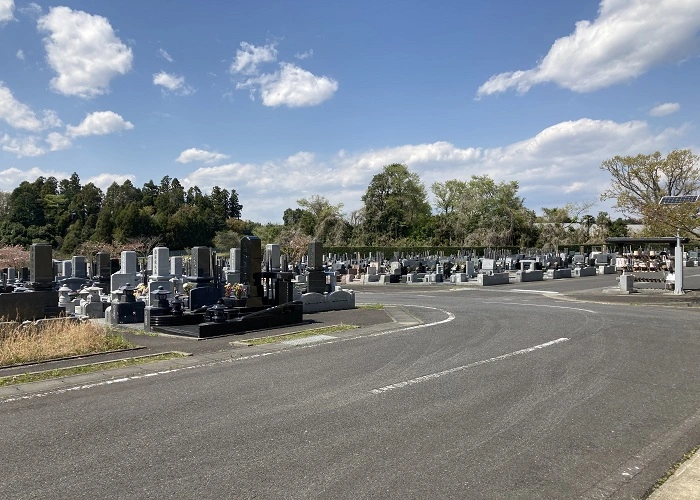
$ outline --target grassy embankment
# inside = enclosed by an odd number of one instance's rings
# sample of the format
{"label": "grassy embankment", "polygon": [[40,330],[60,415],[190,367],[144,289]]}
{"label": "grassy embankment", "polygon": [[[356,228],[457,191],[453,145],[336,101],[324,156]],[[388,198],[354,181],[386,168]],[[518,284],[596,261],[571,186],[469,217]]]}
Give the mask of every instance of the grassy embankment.
{"label": "grassy embankment", "polygon": [[53,359],[132,348],[137,347],[113,331],[101,325],[89,322],[67,321],[52,321],[48,325],[40,326],[34,324],[18,325],[14,323],[0,324],[0,367],[4,367],[18,364],[39,362]]}

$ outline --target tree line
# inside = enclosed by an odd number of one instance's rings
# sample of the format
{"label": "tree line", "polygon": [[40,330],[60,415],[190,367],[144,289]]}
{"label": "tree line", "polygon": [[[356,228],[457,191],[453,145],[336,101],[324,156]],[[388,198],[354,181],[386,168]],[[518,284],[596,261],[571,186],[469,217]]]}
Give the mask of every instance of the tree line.
{"label": "tree line", "polygon": [[77,174],[73,173],[70,178],[59,181],[53,177],[39,177],[33,182],[24,181],[10,193],[0,193],[0,244],[7,246],[27,246],[34,242],[48,242],[61,253],[69,254],[88,242],[107,245],[127,244],[154,237],[161,244],[177,249],[209,244],[217,232],[225,229],[227,219],[240,218],[242,208],[235,190],[229,191],[215,186],[208,195],[195,186],[185,190],[178,180],[165,176],[157,185],[151,180],[138,189],[129,179],[120,185],[115,182],[104,193],[92,183],[82,185]]}
{"label": "tree line", "polygon": [[0,193],[0,246],[26,246],[34,242],[50,242],[59,253],[68,254],[79,249],[119,248],[124,247],[165,245],[174,250],[208,245],[222,250],[238,246],[243,235],[257,235],[266,243],[280,243],[291,256],[302,256],[312,238],[329,247],[498,247],[535,248],[553,252],[564,246],[602,244],[608,236],[628,236],[628,223],[644,224],[643,236],[670,236],[678,230],[685,236],[700,237],[697,225],[700,202],[671,205],[660,204],[661,197],[699,194],[700,184],[698,157],[688,150],[675,150],[664,157],[658,152],[649,155],[617,156],[602,163],[600,168],[611,174],[611,187],[601,194],[601,199],[615,199],[615,207],[626,217],[613,220],[607,212],[589,213],[594,201],[542,209],[539,215],[525,206],[517,181],[497,182],[486,175],[475,175],[466,180],[454,179],[431,184],[433,206],[428,199],[428,190],[419,177],[404,164],[390,164],[372,178],[362,198],[362,208],[348,213],[343,213],[343,206],[317,195],[297,200],[297,206],[284,210],[282,224],[262,223],[242,219],[242,208],[235,188],[230,191],[216,186],[207,194],[195,186],[185,190],[178,180],[166,176],[157,184],[150,180],[139,189],[128,180],[121,184],[113,183],[104,193],[92,183],[82,185],[77,174],[60,181],[52,177],[23,182],[11,192]]}

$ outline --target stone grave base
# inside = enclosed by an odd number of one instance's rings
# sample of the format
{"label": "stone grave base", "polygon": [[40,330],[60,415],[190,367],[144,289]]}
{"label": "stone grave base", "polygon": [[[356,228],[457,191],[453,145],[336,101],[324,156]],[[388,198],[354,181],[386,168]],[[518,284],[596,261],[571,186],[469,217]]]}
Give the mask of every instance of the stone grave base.
{"label": "stone grave base", "polygon": [[[268,308],[242,315],[241,317],[220,322],[207,322],[191,325],[182,324],[178,326],[170,326],[154,325],[152,320],[151,327],[153,331],[167,334],[198,338],[208,338],[227,335],[240,334],[256,330],[262,330],[299,324],[303,322],[303,310],[301,301],[295,301],[281,305]],[[172,316],[158,316],[157,319],[170,318]]]}

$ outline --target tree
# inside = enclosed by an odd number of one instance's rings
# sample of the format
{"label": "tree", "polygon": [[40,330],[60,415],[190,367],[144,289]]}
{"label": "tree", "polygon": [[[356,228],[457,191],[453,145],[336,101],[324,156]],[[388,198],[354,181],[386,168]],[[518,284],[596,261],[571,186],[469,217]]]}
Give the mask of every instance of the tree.
{"label": "tree", "polygon": [[580,203],[568,203],[564,207],[542,208],[543,215],[540,219],[541,223],[538,246],[546,250],[558,251],[559,245],[581,245],[589,240],[590,228],[595,220],[591,215],[583,215],[593,206],[593,202],[588,201]]}
{"label": "tree", "polygon": [[700,202],[671,205],[659,205],[662,196],[683,196],[700,194],[700,168],[698,164],[700,157],[687,150],[673,150],[664,158],[659,151],[649,155],[625,156],[616,156],[602,163],[601,169],[607,171],[612,177],[611,187],[602,193],[601,200],[616,199],[615,207],[621,210],[626,216],[640,217],[646,227],[645,232],[649,235],[670,235],[678,230],[700,238],[697,215],[700,208]]}
{"label": "tree", "polygon": [[439,214],[447,216],[455,212],[468,190],[468,186],[466,182],[454,179],[442,183],[436,182],[432,184],[431,189],[435,197],[435,204]]}
{"label": "tree", "polygon": [[364,226],[365,232],[369,239],[375,242],[382,242],[388,238],[399,239],[408,236],[412,226],[419,223],[426,216],[430,216],[431,212],[430,206],[427,201],[426,191],[417,174],[410,172],[405,164],[392,164],[384,167],[382,172],[374,176],[362,198],[364,205]]}
{"label": "tree", "polygon": [[232,189],[230,193],[229,204],[228,203],[229,209],[229,216],[236,219],[240,219],[241,217],[243,206],[244,205],[240,204],[238,194],[235,189]]}
{"label": "tree", "polygon": [[516,195],[519,187],[516,181],[497,183],[487,175],[471,177],[470,181],[449,180],[444,183],[434,183],[431,188],[436,198],[436,205],[440,212],[437,217],[437,232],[441,241],[449,244],[496,246],[531,246],[534,241],[534,213],[524,207],[524,200]]}

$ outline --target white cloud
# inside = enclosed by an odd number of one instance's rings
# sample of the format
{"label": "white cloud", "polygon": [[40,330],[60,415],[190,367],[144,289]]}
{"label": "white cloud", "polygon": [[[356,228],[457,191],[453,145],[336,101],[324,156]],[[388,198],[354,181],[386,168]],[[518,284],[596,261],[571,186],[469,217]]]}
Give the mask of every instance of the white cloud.
{"label": "white cloud", "polygon": [[19,11],[23,14],[37,18],[44,12],[41,6],[34,2],[30,2],[30,3],[18,8]]}
{"label": "white cloud", "polygon": [[493,76],[477,90],[477,97],[503,92],[513,88],[522,93],[527,92],[533,85],[550,82],[576,92],[589,92],[634,79],[656,66],[679,61],[698,53],[697,37],[700,25],[700,2],[694,1],[660,0],[601,0],[598,18],[592,22],[580,21],[571,35],[556,40],[543,60],[533,69],[503,73]]}
{"label": "white cloud", "polygon": [[161,57],[169,62],[174,62],[174,60],[170,55],[168,52],[161,48],[158,51],[158,53]]}
{"label": "white cloud", "polygon": [[9,88],[0,81],[0,119],[6,122],[13,128],[33,131],[37,131],[43,128],[43,123],[29,107],[15,99]]}
{"label": "white cloud", "polygon": [[264,74],[258,77],[252,78],[238,84],[237,88],[247,88],[252,90],[258,88],[264,105],[272,107],[283,105],[291,108],[296,107],[315,106],[331,98],[338,89],[338,82],[331,78],[324,76],[319,77],[301,68],[289,63],[280,63],[280,70],[272,74]]}
{"label": "white cloud", "polygon": [[295,58],[302,60],[313,57],[314,52],[313,49],[309,49],[309,50],[304,52],[295,54]]}
{"label": "white cloud", "polygon": [[34,157],[42,155],[47,151],[38,144],[39,138],[35,136],[31,136],[19,138],[10,137],[10,136],[6,134],[2,137],[0,137],[0,145],[4,151],[14,154],[19,158],[26,157]]}
{"label": "white cloud", "polygon": [[105,135],[127,130],[133,129],[134,125],[130,122],[125,120],[119,115],[111,111],[103,111],[101,112],[95,112],[88,114],[84,120],[79,125],[75,126],[68,125],[66,128],[66,135],[71,138],[94,135]]}
{"label": "white cloud", "polygon": [[132,51],[116,36],[112,27],[106,18],[79,11],[74,11],[67,7],[52,7],[48,14],[38,19],[38,29],[50,33],[44,40],[48,62],[58,75],[51,80],[51,88],[62,94],[89,98],[108,93],[110,81],[116,76],[126,74],[131,68],[133,56]]}
{"label": "white cloud", "polygon": [[276,44],[271,44],[263,46],[255,46],[247,42],[241,42],[240,45],[241,48],[236,50],[236,57],[230,66],[229,73],[240,73],[246,75],[253,75],[258,73],[258,65],[262,63],[276,61],[277,55]]}
{"label": "white cloud", "polygon": [[176,161],[182,163],[200,162],[207,163],[212,163],[229,158],[229,156],[224,154],[212,152],[195,148],[191,148],[181,152]]}
{"label": "white cloud", "polygon": [[53,177],[60,180],[61,179],[69,178],[70,174],[64,172],[48,170],[44,170],[37,168],[32,168],[27,170],[23,170],[13,167],[0,171],[0,183],[4,186],[17,186],[24,181],[34,182],[37,178],[42,177],[46,178]]}
{"label": "white cloud", "polygon": [[50,128],[55,128],[60,127],[64,124],[60,119],[55,111],[51,110],[44,110],[44,118],[42,119],[43,129]]}
{"label": "white cloud", "polygon": [[161,71],[161,72],[153,75],[153,84],[158,85],[172,92],[182,95],[190,95],[194,92],[193,88],[185,84],[185,77],[171,74]]}
{"label": "white cloud", "polygon": [[[617,122],[585,118],[556,124],[525,140],[495,148],[460,147],[445,141],[423,144],[411,144],[356,153],[341,150],[330,158],[321,158],[312,152],[302,151],[283,159],[275,159],[255,164],[234,162],[228,164],[198,168],[186,176],[182,185],[208,189],[216,185],[226,189],[236,189],[244,206],[244,218],[263,222],[281,220],[284,209],[297,207],[296,200],[316,194],[325,196],[334,203],[343,203],[347,213],[362,207],[361,198],[374,175],[381,172],[386,165],[393,163],[405,163],[411,172],[416,172],[428,191],[432,183],[452,179],[469,180],[472,175],[487,175],[498,182],[518,180],[520,193],[529,208],[537,211],[543,206],[562,206],[568,202],[595,201],[611,181],[599,167],[603,161],[616,155],[633,155],[677,148],[685,129],[668,129],[656,132],[644,121]],[[309,172],[313,172],[314,182],[309,182]],[[610,206],[599,209],[610,211]]]}
{"label": "white cloud", "polygon": [[14,0],[0,0],[0,24],[10,21],[14,20],[14,13],[13,15],[15,5],[14,4]]}
{"label": "white cloud", "polygon": [[649,114],[652,116],[665,116],[676,112],[680,110],[680,103],[665,103],[660,105],[659,105],[650,110]]}
{"label": "white cloud", "polygon": [[25,55],[23,51],[24,50],[18,49],[16,53],[16,55],[17,59],[21,60],[25,60]]}
{"label": "white cloud", "polygon": [[64,135],[57,132],[53,132],[48,134],[46,141],[50,147],[50,151],[57,151],[67,149],[72,146],[72,142],[69,138]]}
{"label": "white cloud", "polygon": [[135,176],[132,174],[120,174],[102,173],[98,175],[88,178],[84,180],[84,184],[92,183],[99,188],[104,192],[115,182],[120,185],[124,183],[126,180],[135,181]]}

